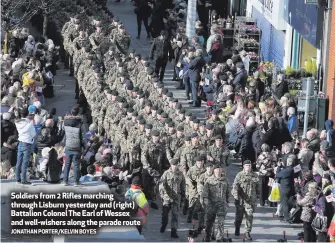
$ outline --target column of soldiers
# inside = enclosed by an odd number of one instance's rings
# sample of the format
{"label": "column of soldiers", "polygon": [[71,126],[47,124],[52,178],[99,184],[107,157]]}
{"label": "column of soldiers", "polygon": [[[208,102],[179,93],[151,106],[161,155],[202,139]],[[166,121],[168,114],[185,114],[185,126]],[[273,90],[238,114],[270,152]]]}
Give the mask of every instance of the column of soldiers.
{"label": "column of soldiers", "polygon": [[[215,237],[218,241],[224,240],[224,221],[227,211],[229,186],[227,171],[229,152],[224,145],[225,126],[217,119],[218,111],[213,111],[213,117],[206,122],[202,122],[185,109],[159,79],[147,57],[143,57],[134,50],[129,50],[130,38],[123,25],[116,17],[111,19],[111,15],[99,14],[98,8],[92,7],[92,12],[98,14],[93,17],[74,14],[64,26],[62,31],[64,42],[64,48],[73,67],[73,74],[77,82],[76,96],[84,95],[91,110],[93,121],[97,126],[99,134],[113,142],[115,151],[113,159],[113,164],[129,172],[140,169],[143,182],[143,188],[152,208],[159,209],[156,201],[158,192],[163,202],[161,233],[165,232],[168,222],[168,215],[170,211],[172,215],[171,224],[171,237],[178,238],[178,213],[183,201],[183,212],[187,216],[187,220],[190,224],[193,219],[198,219],[198,233],[205,229],[206,235],[206,241],[210,241],[213,233],[213,227],[216,217],[218,222],[218,227]],[[246,162],[243,171],[238,174],[234,182],[232,192],[237,210],[235,223],[236,229],[235,234],[239,236],[239,229],[244,215],[246,215],[246,237],[251,239],[252,214],[255,207],[256,186],[258,178],[256,174],[250,172],[250,162]]]}

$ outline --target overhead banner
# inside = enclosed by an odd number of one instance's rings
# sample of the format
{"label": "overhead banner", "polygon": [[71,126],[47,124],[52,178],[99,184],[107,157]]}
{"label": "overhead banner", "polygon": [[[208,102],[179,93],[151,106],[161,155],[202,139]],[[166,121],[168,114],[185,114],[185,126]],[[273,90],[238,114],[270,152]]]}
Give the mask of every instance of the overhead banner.
{"label": "overhead banner", "polygon": [[318,48],[320,44],[319,41],[322,34],[322,27],[317,26],[322,25],[322,13],[317,5],[311,4],[306,4],[304,0],[285,0],[287,7],[284,6],[284,15],[287,22],[305,39],[311,44],[315,47]]}

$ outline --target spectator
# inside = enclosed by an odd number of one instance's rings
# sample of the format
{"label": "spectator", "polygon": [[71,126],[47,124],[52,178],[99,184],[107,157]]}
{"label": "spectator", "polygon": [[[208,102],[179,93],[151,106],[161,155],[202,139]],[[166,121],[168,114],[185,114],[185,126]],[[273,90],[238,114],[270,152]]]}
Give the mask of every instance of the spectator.
{"label": "spectator", "polygon": [[253,75],[254,80],[256,84],[256,89],[258,90],[259,96],[259,100],[256,100],[259,102],[261,97],[264,95],[265,91],[265,86],[264,82],[260,79],[260,74],[257,70]]}
{"label": "spectator", "polygon": [[61,178],[62,168],[62,163],[58,158],[58,153],[56,149],[54,148],[52,148],[48,151],[47,162],[45,165],[45,177],[44,181],[48,182],[49,183],[59,183]]}
{"label": "spectator", "polygon": [[83,176],[80,178],[80,182],[88,182],[97,181],[97,178],[95,177],[96,169],[94,165],[89,165],[87,168],[87,175]]}
{"label": "spectator", "polygon": [[97,130],[96,124],[92,123],[89,127],[89,131],[85,134],[85,144],[87,144],[90,140],[92,135],[93,136],[96,134]]}
{"label": "spectator", "polygon": [[[16,136],[11,136],[9,137],[8,137],[7,141],[3,143],[3,145],[1,148],[1,175],[2,177],[6,177],[9,170],[16,165],[17,155],[17,141],[18,143]],[[8,178],[3,178],[6,179]]]}
{"label": "spectator", "polygon": [[311,171],[313,167],[314,159],[314,155],[313,151],[309,149],[309,142],[307,139],[303,139],[301,142],[301,147],[300,151],[298,155],[298,159],[300,160],[301,166],[303,171],[307,171],[307,170]]}
{"label": "spectator", "polygon": [[66,115],[64,118],[64,123],[65,135],[63,139],[65,146],[65,152],[66,158],[64,172],[64,176],[63,181],[65,186],[69,185],[68,181],[70,169],[72,164],[74,165],[75,187],[80,185],[79,181],[80,177],[80,160],[81,154],[83,147],[83,127],[82,129],[83,124],[82,117],[78,116],[79,112],[79,107],[73,107],[71,111],[71,115]]}
{"label": "spectator", "polygon": [[242,161],[249,160],[252,162],[254,169],[256,164],[255,165],[256,160],[255,156],[256,154],[253,146],[252,139],[252,135],[254,132],[256,128],[256,125],[254,121],[250,120],[248,120],[246,124],[246,130],[241,140],[241,146],[239,152],[239,153],[242,157]]}
{"label": "spectator", "polygon": [[28,118],[27,120],[28,112],[26,109],[23,109],[20,115],[21,119],[16,119],[15,124],[19,134],[18,141],[19,141],[18,150],[17,162],[15,171],[16,181],[22,184],[32,184],[27,181],[26,175],[33,144],[34,144],[36,133],[33,123]]}
{"label": "spectator", "polygon": [[237,64],[238,63],[243,63],[243,61],[238,51],[239,50],[233,50],[233,54],[231,59],[232,61],[232,63],[235,67]]}
{"label": "spectator", "polygon": [[1,141],[7,141],[8,138],[13,135],[17,135],[17,131],[14,123],[10,120],[11,118],[11,114],[7,112],[3,114],[2,114],[1,127]]}
{"label": "spectator", "polygon": [[291,107],[289,107],[287,111],[288,118],[288,122],[287,123],[288,129],[291,135],[298,134],[299,122],[299,121],[296,115],[295,114],[295,108]]}
{"label": "spectator", "polygon": [[281,117],[286,120],[287,120],[288,113],[287,111],[289,107],[289,101],[287,97],[283,96],[282,96],[280,100],[281,112]]}
{"label": "spectator", "polygon": [[233,85],[236,91],[240,88],[244,89],[246,85],[248,77],[248,75],[246,71],[243,63],[242,62],[238,62],[237,64],[236,62],[237,73],[236,73],[233,81]]}
{"label": "spectator", "polygon": [[289,214],[290,208],[290,199],[294,194],[294,177],[293,162],[294,162],[292,158],[288,158],[286,164],[281,160],[278,163],[278,167],[276,175],[276,179],[279,181],[280,185],[280,204],[281,204],[284,216],[284,221],[289,222],[290,222]]}
{"label": "spectator", "polygon": [[309,148],[315,153],[319,151],[320,149],[320,138],[318,136],[318,131],[315,129],[311,129],[311,130],[307,132],[306,137],[308,139],[309,143]]}
{"label": "spectator", "polygon": [[205,64],[205,60],[203,58],[203,52],[201,49],[197,49],[195,53],[196,57],[188,64],[188,73],[190,81],[191,88],[192,94],[192,100],[194,101],[190,102],[190,103],[192,107],[199,107],[201,106],[201,102],[198,98],[198,88],[200,80],[201,79],[200,74]]}
{"label": "spectator", "polygon": [[297,194],[297,205],[302,206],[302,210],[301,219],[303,221],[304,229],[304,242],[316,242],[316,234],[311,225],[313,218],[312,207],[313,207],[318,195],[317,184],[318,183],[313,182],[308,185],[308,191],[306,195],[304,197],[299,194]]}
{"label": "spectator", "polygon": [[274,95],[278,98],[276,99],[281,99],[281,97],[285,94],[289,92],[289,89],[287,81],[285,80],[284,79],[283,75],[279,74],[281,75],[278,75],[277,79],[278,83],[275,88],[274,93]]}

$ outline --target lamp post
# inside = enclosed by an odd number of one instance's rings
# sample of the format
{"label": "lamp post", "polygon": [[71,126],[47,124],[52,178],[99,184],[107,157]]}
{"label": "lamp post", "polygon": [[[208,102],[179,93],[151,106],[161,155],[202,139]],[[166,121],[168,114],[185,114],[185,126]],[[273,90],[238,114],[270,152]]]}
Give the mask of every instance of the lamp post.
{"label": "lamp post", "polygon": [[197,13],[197,0],[189,0],[188,2],[187,15],[186,32],[186,36],[187,36],[189,41],[194,37],[195,33],[195,28]]}

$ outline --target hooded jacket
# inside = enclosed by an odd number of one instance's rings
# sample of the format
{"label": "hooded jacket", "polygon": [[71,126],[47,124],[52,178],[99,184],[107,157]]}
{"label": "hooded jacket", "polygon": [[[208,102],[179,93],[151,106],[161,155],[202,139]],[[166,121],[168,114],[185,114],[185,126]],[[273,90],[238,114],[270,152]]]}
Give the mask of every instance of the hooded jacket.
{"label": "hooded jacket", "polygon": [[18,136],[18,141],[25,143],[32,144],[34,144],[34,141],[36,134],[35,128],[33,124],[31,124],[30,120],[26,118],[25,118],[15,121],[15,124],[18,132],[19,138]]}
{"label": "hooded jacket", "polygon": [[15,125],[12,122],[8,120],[2,120],[1,123],[1,140],[2,142],[6,142],[9,137],[9,136],[16,135],[17,133]]}

